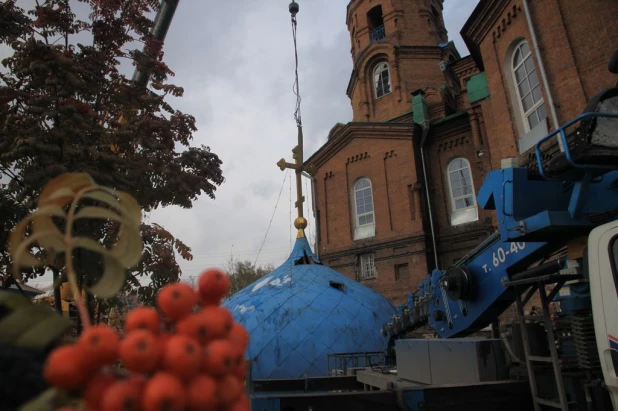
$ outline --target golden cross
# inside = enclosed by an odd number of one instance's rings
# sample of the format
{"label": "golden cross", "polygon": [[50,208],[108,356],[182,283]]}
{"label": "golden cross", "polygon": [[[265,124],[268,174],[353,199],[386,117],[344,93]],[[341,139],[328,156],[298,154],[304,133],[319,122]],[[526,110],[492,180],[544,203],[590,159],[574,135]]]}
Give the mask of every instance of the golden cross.
{"label": "golden cross", "polygon": [[307,226],[307,221],[303,214],[303,204],[305,200],[302,190],[302,176],[303,170],[312,176],[315,174],[315,168],[310,166],[306,167],[303,163],[303,139],[302,126],[298,124],[298,145],[292,150],[294,163],[287,162],[282,158],[277,164],[282,171],[286,169],[291,169],[295,170],[296,176],[296,183],[297,199],[295,206],[297,209],[297,217],[294,223],[295,227],[298,231],[297,238],[305,238],[305,234],[304,230]]}

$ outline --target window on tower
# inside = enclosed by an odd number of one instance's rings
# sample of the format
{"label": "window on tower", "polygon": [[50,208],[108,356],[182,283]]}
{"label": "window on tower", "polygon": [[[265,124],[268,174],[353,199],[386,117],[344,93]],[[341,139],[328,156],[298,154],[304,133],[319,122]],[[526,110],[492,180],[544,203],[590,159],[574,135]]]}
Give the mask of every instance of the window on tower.
{"label": "window on tower", "polygon": [[379,5],[372,8],[367,14],[367,22],[370,33],[370,38],[371,42],[375,42],[379,41],[384,40],[385,36],[385,31],[383,17],[382,7]]}
{"label": "window on tower", "polygon": [[391,88],[389,68],[388,63],[384,62],[379,62],[375,67],[373,73],[373,78],[376,98],[380,98],[387,94],[391,93]]}
{"label": "window on tower", "polygon": [[358,240],[375,236],[375,219],[373,198],[372,191],[372,186],[370,180],[366,178],[359,179],[354,186],[354,213],[355,217],[354,240]]}
{"label": "window on tower", "polygon": [[478,220],[478,211],[476,203],[474,186],[471,174],[471,170],[469,162],[464,158],[457,158],[448,164],[448,177],[449,189],[451,200],[451,225],[458,225]]}

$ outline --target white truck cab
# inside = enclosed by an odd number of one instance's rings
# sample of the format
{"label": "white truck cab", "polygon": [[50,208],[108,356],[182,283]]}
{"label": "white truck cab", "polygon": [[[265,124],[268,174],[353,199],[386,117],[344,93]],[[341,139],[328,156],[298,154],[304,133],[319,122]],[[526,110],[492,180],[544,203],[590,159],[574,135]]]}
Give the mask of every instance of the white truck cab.
{"label": "white truck cab", "polygon": [[618,378],[616,372],[618,368],[618,220],[595,228],[590,234],[588,240],[588,273],[592,300],[593,316],[596,338],[605,382],[611,398],[614,410],[618,410]]}

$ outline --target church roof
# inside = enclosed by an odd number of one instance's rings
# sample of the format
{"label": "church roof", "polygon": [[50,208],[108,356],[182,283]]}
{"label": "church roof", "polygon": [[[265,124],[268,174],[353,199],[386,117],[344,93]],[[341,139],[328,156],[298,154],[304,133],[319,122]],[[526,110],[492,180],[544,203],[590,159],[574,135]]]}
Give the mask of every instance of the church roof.
{"label": "church roof", "polygon": [[244,325],[250,334],[250,345],[246,355],[251,361],[251,379],[276,379],[324,376],[328,374],[327,354],[334,353],[365,352],[386,350],[388,341],[380,332],[381,327],[390,321],[396,312],[395,307],[382,295],[322,264],[312,251],[305,237],[297,239],[289,259],[272,272],[232,296],[223,303],[232,313],[236,321]]}

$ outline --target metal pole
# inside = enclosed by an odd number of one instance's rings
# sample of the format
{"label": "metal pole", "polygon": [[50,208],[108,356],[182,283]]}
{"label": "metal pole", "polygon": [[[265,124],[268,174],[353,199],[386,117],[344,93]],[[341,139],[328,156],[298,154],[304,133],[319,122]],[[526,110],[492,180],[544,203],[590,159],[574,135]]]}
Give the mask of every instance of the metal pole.
{"label": "metal pole", "polygon": [[[156,39],[163,42],[164,41],[170,26],[178,4],[179,0],[161,0],[161,5],[155,18],[155,22],[151,32],[152,36]],[[136,68],[133,76],[132,81],[139,85],[146,86],[149,79],[147,74],[141,72]]]}

